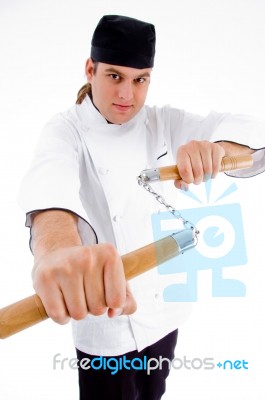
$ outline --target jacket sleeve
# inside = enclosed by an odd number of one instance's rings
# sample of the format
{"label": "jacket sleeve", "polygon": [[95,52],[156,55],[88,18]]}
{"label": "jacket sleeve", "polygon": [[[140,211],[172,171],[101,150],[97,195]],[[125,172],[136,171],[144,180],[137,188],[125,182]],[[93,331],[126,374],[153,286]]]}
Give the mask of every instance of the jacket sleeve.
{"label": "jacket sleeve", "polygon": [[265,171],[265,122],[246,115],[236,114],[211,112],[205,117],[200,116],[182,111],[175,110],[171,109],[170,114],[170,129],[173,153],[176,152],[178,147],[192,140],[207,140],[212,142],[227,141],[247,146],[255,151],[253,156],[254,162],[253,167],[249,169],[232,172],[228,175],[238,177],[250,177]]}
{"label": "jacket sleeve", "polygon": [[18,196],[18,202],[23,211],[26,213],[26,226],[31,228],[31,217],[34,212],[52,209],[61,209],[73,212],[78,216],[78,226],[81,239],[84,244],[96,243],[97,239],[80,199],[79,192],[80,188],[78,146],[74,128],[62,116],[58,114],[45,126],[38,142],[33,160],[27,173],[22,181]]}

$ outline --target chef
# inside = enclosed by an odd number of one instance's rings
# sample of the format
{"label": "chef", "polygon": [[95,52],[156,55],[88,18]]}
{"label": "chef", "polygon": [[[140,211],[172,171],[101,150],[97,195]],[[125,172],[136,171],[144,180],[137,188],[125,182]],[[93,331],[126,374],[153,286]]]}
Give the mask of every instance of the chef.
{"label": "chef", "polygon": [[[41,298],[49,317],[61,324],[72,321],[74,342],[79,360],[98,357],[155,358],[163,357],[173,360],[179,327],[190,313],[189,303],[166,303],[163,299],[163,289],[169,283],[154,270],[126,282],[120,256],[153,241],[151,216],[161,210],[161,206],[139,187],[136,178],[143,169],[163,166],[177,163],[182,180],[156,186],[157,190],[176,201],[177,189],[187,190],[188,186],[215,178],[220,168],[221,160],[225,155],[253,154],[254,164],[250,170],[240,172],[241,176],[251,176],[264,171],[264,126],[248,117],[212,112],[204,118],[169,106],[149,107],[145,103],[154,64],[155,48],[155,29],[152,24],[124,16],[107,15],[100,20],[92,37],[90,57],[85,66],[87,82],[80,90],[76,104],[68,110],[54,116],[45,126],[39,140],[34,158],[21,186],[19,201],[26,214],[26,223],[31,233],[30,245],[34,256],[33,281],[34,289]],[[108,370],[79,368],[80,399],[132,399],[159,400],[165,391],[165,381],[170,369],[164,363],[162,368],[153,371],[148,376],[144,370],[122,368],[114,377]]]}

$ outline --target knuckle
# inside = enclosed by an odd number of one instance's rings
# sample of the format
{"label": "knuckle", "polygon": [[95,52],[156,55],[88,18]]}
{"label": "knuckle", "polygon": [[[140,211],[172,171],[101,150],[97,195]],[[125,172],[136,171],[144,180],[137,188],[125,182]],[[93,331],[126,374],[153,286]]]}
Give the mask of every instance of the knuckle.
{"label": "knuckle", "polygon": [[115,261],[117,258],[117,252],[115,248],[111,243],[106,243],[108,244],[104,244],[104,248],[105,248],[106,255],[110,261]]}
{"label": "knuckle", "polygon": [[43,287],[45,287],[49,285],[54,279],[54,275],[52,270],[48,268],[46,269],[44,269],[36,270],[33,276],[33,286],[35,290],[36,291]]}
{"label": "knuckle", "polygon": [[65,280],[70,281],[75,276],[76,272],[76,270],[71,263],[69,263],[66,261],[63,265],[57,266],[59,267],[54,268],[51,274],[51,278],[56,280],[57,281]]}
{"label": "knuckle", "polygon": [[108,307],[113,308],[120,308],[124,306],[125,298],[121,293],[118,294],[114,296],[114,294],[108,301]]}
{"label": "knuckle", "polygon": [[202,164],[198,163],[195,163],[197,164],[193,164],[192,168],[193,172],[194,180],[196,180],[202,178],[204,173],[204,167]]}
{"label": "knuckle", "polygon": [[118,254],[116,248],[110,243],[105,243],[103,244],[99,244],[92,246],[84,246],[81,250],[79,254],[79,267],[84,271],[93,271],[95,267],[102,263],[110,266],[115,265],[118,259]]}
{"label": "knuckle", "polygon": [[194,184],[196,185],[200,184],[203,180],[204,177],[203,174],[199,173],[197,174],[195,174],[194,180]]}
{"label": "knuckle", "polygon": [[95,305],[94,305],[90,307],[89,312],[93,315],[98,316],[102,315],[106,312],[107,308],[107,307],[102,305],[102,306],[98,304],[97,304]]}
{"label": "knuckle", "polygon": [[205,166],[204,170],[204,174],[207,175],[211,175],[212,173],[212,168],[209,166]]}
{"label": "knuckle", "polygon": [[185,146],[188,146],[186,145],[180,145],[177,150],[177,154],[181,154],[185,149]]}
{"label": "knuckle", "polygon": [[202,178],[203,176],[203,170],[202,168],[198,166],[199,167],[194,167],[193,171],[194,179],[197,180]]}
{"label": "knuckle", "polygon": [[192,140],[189,142],[190,146],[197,146],[198,142],[199,141],[192,139],[194,140]]}
{"label": "knuckle", "polygon": [[188,166],[185,165],[181,167],[180,165],[179,170],[182,180],[189,184],[193,182],[193,176],[192,176],[190,168]]}
{"label": "knuckle", "polygon": [[79,321],[77,320],[81,320],[84,319],[87,315],[87,310],[83,310],[79,308],[75,309],[73,309],[70,311],[70,315],[73,319]]}
{"label": "knuckle", "polygon": [[207,150],[211,148],[212,147],[212,143],[211,143],[208,141],[204,140],[200,142],[202,149]]}
{"label": "knuckle", "polygon": [[196,140],[192,140],[187,144],[187,148],[188,148],[190,152],[194,152],[198,147],[199,143],[200,142]]}
{"label": "knuckle", "polygon": [[69,315],[66,314],[66,313],[58,311],[58,310],[51,308],[47,311],[48,316],[55,322],[61,325],[63,325],[69,322]]}
{"label": "knuckle", "polygon": [[198,185],[202,183],[203,179],[201,178],[197,178],[194,182],[195,185]]}
{"label": "knuckle", "polygon": [[92,264],[93,256],[93,252],[91,247],[89,246],[83,246],[80,250],[78,256],[79,254],[78,265],[81,267],[86,267]]}

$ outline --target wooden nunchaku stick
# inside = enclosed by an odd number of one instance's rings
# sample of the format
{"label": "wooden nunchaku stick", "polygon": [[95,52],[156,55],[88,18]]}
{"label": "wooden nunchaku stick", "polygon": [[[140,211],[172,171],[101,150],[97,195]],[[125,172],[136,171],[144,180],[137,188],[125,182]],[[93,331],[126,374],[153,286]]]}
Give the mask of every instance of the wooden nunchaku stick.
{"label": "wooden nunchaku stick", "polygon": [[[122,256],[122,260],[124,268],[126,279],[129,280],[170,259],[178,255],[195,246],[197,241],[196,234],[192,229],[183,229],[171,235]],[[10,305],[0,310],[0,338],[3,339],[21,331],[47,319],[48,316],[39,296],[35,294]],[[158,169],[142,171],[141,177],[144,181],[155,180],[182,179],[179,175],[177,166],[162,167]],[[222,167],[221,171],[229,171],[235,169],[248,168],[253,165],[253,160],[251,156],[244,156],[242,157],[224,157],[222,163]]]}
{"label": "wooden nunchaku stick", "polygon": [[[195,246],[196,242],[195,236],[191,229],[185,229],[152,243],[122,256],[122,260],[124,268],[125,274],[127,280],[131,279],[156,266],[176,256],[190,248]],[[21,331],[47,319],[48,316],[39,296],[35,294],[29,297],[8,306],[0,310],[0,338],[3,339]]]}
{"label": "wooden nunchaku stick", "polygon": [[[177,165],[173,165],[169,166],[152,169],[149,169],[142,171],[140,176],[143,181],[148,182],[160,180],[160,181],[171,180],[180,180],[181,178]],[[226,172],[239,169],[243,169],[250,168],[253,164],[253,159],[251,155],[243,155],[245,156],[229,157],[223,157],[221,164],[220,172]]]}

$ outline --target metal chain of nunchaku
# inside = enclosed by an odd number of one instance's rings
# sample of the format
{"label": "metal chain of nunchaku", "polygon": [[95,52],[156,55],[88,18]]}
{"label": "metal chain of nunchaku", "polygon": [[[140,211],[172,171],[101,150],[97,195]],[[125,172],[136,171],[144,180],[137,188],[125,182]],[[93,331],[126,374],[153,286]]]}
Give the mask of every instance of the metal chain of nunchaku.
{"label": "metal chain of nunchaku", "polygon": [[[143,170],[137,178],[138,184],[144,188],[148,192],[161,204],[176,218],[182,222],[184,229],[182,230],[191,230],[197,243],[199,231],[194,223],[184,218],[179,211],[169,204],[167,202],[164,197],[155,191],[148,182],[169,180],[170,179],[181,179],[181,177],[178,170],[177,165],[172,165],[172,166]],[[254,162],[253,158],[251,154],[247,154],[239,156],[226,156],[222,158],[220,169],[220,172],[225,172],[238,169],[243,169],[252,167]]]}
{"label": "metal chain of nunchaku", "polygon": [[155,198],[157,202],[164,206],[174,217],[182,222],[184,228],[189,229],[191,229],[194,233],[196,240],[198,239],[197,237],[200,233],[195,224],[188,220],[183,217],[179,210],[178,210],[168,203],[167,202],[163,196],[155,191],[150,184],[146,182],[142,176],[143,175],[138,175],[137,178],[138,184]]}

